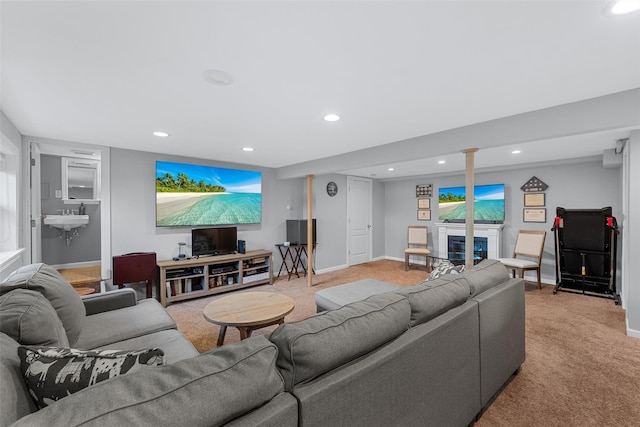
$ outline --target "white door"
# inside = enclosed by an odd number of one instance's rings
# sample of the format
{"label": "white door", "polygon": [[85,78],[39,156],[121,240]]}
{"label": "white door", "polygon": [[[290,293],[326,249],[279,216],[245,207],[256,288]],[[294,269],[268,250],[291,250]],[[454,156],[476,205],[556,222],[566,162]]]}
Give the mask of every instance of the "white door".
{"label": "white door", "polygon": [[349,265],[359,264],[371,261],[372,241],[371,236],[372,224],[372,181],[366,178],[348,177],[347,180],[348,241],[348,261]]}
{"label": "white door", "polygon": [[31,224],[31,263],[38,263],[42,261],[41,226],[42,222],[41,217],[41,188],[40,165],[40,150],[38,144],[30,142],[30,186],[31,190],[30,194],[31,200],[30,218]]}

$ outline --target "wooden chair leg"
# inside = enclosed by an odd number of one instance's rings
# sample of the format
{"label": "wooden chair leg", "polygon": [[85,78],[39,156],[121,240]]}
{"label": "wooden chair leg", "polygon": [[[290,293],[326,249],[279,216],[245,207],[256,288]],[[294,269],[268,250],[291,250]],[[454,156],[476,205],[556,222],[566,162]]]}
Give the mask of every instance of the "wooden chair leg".
{"label": "wooden chair leg", "polygon": [[540,290],[541,288],[541,277],[540,268],[539,268],[536,270],[537,272],[538,286]]}
{"label": "wooden chair leg", "polygon": [[405,254],[405,271],[408,271],[409,267],[409,255],[407,254]]}

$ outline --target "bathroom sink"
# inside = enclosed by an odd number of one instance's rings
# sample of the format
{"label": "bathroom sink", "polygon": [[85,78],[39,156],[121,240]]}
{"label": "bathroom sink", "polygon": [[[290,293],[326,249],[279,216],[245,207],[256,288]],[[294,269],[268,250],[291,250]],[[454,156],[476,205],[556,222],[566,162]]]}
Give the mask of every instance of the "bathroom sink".
{"label": "bathroom sink", "polygon": [[54,228],[62,229],[68,231],[75,228],[82,227],[86,226],[89,221],[89,215],[47,215],[44,219],[44,224]]}

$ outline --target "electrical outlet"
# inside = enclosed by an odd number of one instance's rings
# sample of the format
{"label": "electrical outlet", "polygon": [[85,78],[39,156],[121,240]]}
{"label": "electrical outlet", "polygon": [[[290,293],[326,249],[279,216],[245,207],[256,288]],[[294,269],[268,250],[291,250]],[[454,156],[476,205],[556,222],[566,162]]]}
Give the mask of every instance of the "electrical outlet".
{"label": "electrical outlet", "polygon": [[59,199],[62,198],[62,191],[60,190],[55,190],[55,197]]}

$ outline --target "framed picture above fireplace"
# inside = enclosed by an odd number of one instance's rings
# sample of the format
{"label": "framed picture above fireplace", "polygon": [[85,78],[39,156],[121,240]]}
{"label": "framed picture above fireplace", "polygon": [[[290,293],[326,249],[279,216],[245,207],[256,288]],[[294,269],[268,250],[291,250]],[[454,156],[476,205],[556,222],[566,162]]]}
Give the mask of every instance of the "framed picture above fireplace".
{"label": "framed picture above fireplace", "polygon": [[[491,185],[482,185],[474,186],[474,223],[503,223],[505,218],[505,184],[493,184]],[[438,200],[439,220],[450,222],[464,222],[466,218],[466,204],[467,202],[465,186],[459,187],[448,187],[440,188],[438,194]]]}

